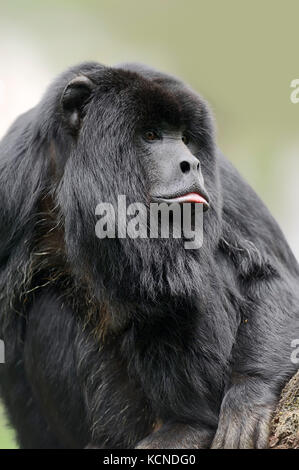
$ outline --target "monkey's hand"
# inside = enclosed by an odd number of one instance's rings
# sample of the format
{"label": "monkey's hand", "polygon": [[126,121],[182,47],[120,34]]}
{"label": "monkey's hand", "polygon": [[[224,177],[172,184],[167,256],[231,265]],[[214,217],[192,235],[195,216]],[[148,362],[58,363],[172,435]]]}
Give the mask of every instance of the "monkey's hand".
{"label": "monkey's hand", "polygon": [[259,380],[251,379],[245,379],[243,383],[233,385],[226,394],[223,400],[220,413],[218,428],[212,444],[212,448],[227,449],[266,448],[268,445],[271,417],[276,405],[277,399],[269,386]]}

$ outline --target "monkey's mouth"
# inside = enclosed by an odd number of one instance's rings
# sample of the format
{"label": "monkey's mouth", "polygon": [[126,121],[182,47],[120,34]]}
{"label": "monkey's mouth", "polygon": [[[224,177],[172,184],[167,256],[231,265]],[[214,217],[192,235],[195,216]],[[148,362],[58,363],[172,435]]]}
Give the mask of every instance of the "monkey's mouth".
{"label": "monkey's mouth", "polygon": [[197,192],[192,192],[181,195],[180,195],[173,197],[155,197],[153,198],[154,202],[165,202],[169,204],[174,203],[184,203],[203,204],[203,209],[204,211],[208,210],[209,206],[209,200],[207,196],[205,194],[205,197]]}

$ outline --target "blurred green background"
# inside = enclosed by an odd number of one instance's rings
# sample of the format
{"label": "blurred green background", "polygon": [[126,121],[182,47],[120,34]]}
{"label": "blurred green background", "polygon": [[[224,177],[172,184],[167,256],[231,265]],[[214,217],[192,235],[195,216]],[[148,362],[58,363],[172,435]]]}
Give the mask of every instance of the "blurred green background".
{"label": "blurred green background", "polygon": [[[177,75],[189,83],[211,103],[217,121],[219,145],[261,196],[280,223],[295,253],[299,258],[298,220],[299,180],[299,106],[290,102],[291,81],[299,77],[298,57],[299,23],[299,4],[298,0],[191,0],[100,0],[2,1],[0,8],[0,138],[17,114],[35,105],[46,86],[56,74],[74,63],[91,59],[110,65],[124,61],[140,61]],[[0,408],[0,449],[15,446],[12,432],[6,429]]]}

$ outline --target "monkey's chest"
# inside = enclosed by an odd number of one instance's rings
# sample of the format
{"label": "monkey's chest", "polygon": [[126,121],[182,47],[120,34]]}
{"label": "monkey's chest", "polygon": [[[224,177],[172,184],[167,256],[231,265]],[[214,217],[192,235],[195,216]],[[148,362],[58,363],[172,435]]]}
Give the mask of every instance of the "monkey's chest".
{"label": "monkey's chest", "polygon": [[[120,350],[107,348],[101,351],[97,369],[90,376],[91,381],[87,385],[87,396],[89,413],[92,419],[92,433],[98,443],[107,448],[135,447],[138,442],[151,433],[157,431],[166,420],[187,420],[194,421],[198,415],[199,421],[201,411],[209,409],[209,400],[208,391],[204,391],[205,385],[203,381],[200,385],[200,389],[197,389],[195,384],[201,381],[199,375],[194,382],[190,370],[186,370],[186,363],[179,358],[175,352],[174,356],[168,351],[161,354],[148,349],[140,356],[140,350],[134,349],[134,357],[123,357]],[[190,360],[189,366],[195,370],[195,364]]]}
{"label": "monkey's chest", "polygon": [[127,362],[122,360],[121,356],[115,351],[108,349],[101,352],[99,359],[98,366],[91,374],[86,384],[86,394],[88,413],[91,418],[91,430],[93,435],[93,439],[102,447],[107,448],[133,448],[143,438],[152,432],[157,425],[157,417],[150,401],[145,391],[136,377],[130,375]]}

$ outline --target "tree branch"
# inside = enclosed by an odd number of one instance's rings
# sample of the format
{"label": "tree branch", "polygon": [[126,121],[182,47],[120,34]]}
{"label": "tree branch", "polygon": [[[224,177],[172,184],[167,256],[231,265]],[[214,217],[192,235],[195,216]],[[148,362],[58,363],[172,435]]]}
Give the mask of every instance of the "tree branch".
{"label": "tree branch", "polygon": [[284,449],[288,448],[299,449],[299,370],[285,387],[282,393],[281,398],[273,418],[272,422],[270,442],[270,448]]}

